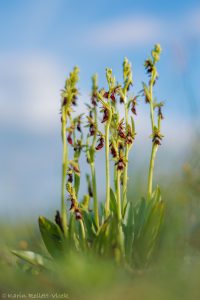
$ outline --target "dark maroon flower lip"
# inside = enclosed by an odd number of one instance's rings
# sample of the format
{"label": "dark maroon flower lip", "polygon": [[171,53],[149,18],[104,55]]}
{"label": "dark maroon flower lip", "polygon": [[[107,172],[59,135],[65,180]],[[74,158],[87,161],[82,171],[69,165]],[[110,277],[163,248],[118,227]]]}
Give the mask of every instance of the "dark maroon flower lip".
{"label": "dark maroon flower lip", "polygon": [[62,219],[59,211],[57,209],[55,217],[55,222],[60,228],[62,232],[64,232],[63,228]]}
{"label": "dark maroon flower lip", "polygon": [[116,102],[115,92],[112,92],[110,97],[113,102]]}
{"label": "dark maroon flower lip", "polygon": [[72,98],[72,105],[77,106],[77,100],[78,98],[75,94]]}
{"label": "dark maroon flower lip", "polygon": [[82,215],[80,210],[81,209],[77,208],[75,210],[75,216],[76,220],[81,220],[82,219]]}
{"label": "dark maroon flower lip", "polygon": [[92,122],[89,127],[89,130],[90,136],[94,136],[96,132],[96,129],[94,124]]}
{"label": "dark maroon flower lip", "polygon": [[136,96],[132,99],[131,104],[131,110],[134,115],[137,115],[136,107],[137,101],[136,103],[137,96]]}
{"label": "dark maroon flower lip", "polygon": [[115,147],[114,147],[112,143],[108,146],[110,146],[110,150],[111,154],[113,157],[114,158],[118,157],[117,156],[117,151]]}
{"label": "dark maroon flower lip", "polygon": [[162,111],[162,109],[160,105],[158,108],[158,115],[163,121],[164,117]]}
{"label": "dark maroon flower lip", "polygon": [[123,119],[119,124],[117,129],[119,137],[123,139],[126,139],[126,135],[124,126],[123,121]]}
{"label": "dark maroon flower lip", "polygon": [[64,97],[63,101],[62,106],[65,106],[67,103],[67,97]]}
{"label": "dark maroon flower lip", "polygon": [[72,173],[68,173],[67,176],[68,174],[68,182],[72,183],[73,181],[73,177]]}
{"label": "dark maroon flower lip", "polygon": [[120,97],[120,102],[121,104],[124,103],[124,98],[122,97]]}
{"label": "dark maroon flower lip", "polygon": [[71,133],[69,133],[67,137],[67,140],[70,145],[74,144],[73,143],[72,136],[71,138]]}
{"label": "dark maroon flower lip", "polygon": [[99,142],[95,149],[98,150],[102,149],[104,146],[104,138],[102,137],[97,141]]}
{"label": "dark maroon flower lip", "polygon": [[109,118],[109,112],[107,108],[104,108],[103,113],[103,118],[101,122],[101,123],[105,123]]}
{"label": "dark maroon flower lip", "polygon": [[80,132],[82,132],[81,127],[81,123],[82,122],[78,121],[77,126],[77,130]]}
{"label": "dark maroon flower lip", "polygon": [[144,64],[147,74],[151,74],[153,70],[154,66],[152,60],[148,59],[149,60],[146,60]]}
{"label": "dark maroon flower lip", "polygon": [[108,99],[109,96],[109,92],[105,92],[103,95],[103,97]]}
{"label": "dark maroon flower lip", "polygon": [[122,171],[126,165],[126,163],[125,163],[123,158],[121,156],[115,164],[117,166],[117,170],[120,171]]}

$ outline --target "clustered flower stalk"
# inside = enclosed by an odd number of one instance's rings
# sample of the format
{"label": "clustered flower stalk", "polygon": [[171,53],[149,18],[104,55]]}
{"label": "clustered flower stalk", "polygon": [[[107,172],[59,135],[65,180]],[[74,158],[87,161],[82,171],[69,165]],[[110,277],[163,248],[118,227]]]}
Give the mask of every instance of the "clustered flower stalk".
{"label": "clustered flower stalk", "polygon": [[[97,230],[99,229],[99,221],[98,202],[97,187],[96,178],[95,157],[97,136],[98,132],[97,108],[97,93],[98,91],[97,74],[96,74],[92,76],[92,86],[91,101],[91,105],[88,106],[89,110],[88,122],[89,132],[87,141],[87,151],[86,149],[87,156],[87,160],[90,165],[92,182],[92,192],[89,191],[89,193],[93,198],[94,215],[94,219]],[[89,145],[89,137],[92,137],[92,141],[91,145]]]}
{"label": "clustered flower stalk", "polygon": [[[128,110],[129,110],[127,98],[127,92],[129,91],[130,87],[133,83],[132,76],[132,72],[131,65],[126,57],[123,64],[123,71],[124,85],[121,94],[121,101],[123,101],[124,105],[125,115],[126,133],[128,133],[128,129],[130,125],[129,123]],[[124,167],[123,178],[123,183],[122,200],[123,212],[125,208],[127,203],[127,190],[128,170],[128,164],[127,162]],[[130,149],[132,144],[126,143],[125,148],[125,160],[128,162],[128,157]],[[133,104],[136,105],[136,104],[137,103]]]}
{"label": "clustered flower stalk", "polygon": [[[110,174],[109,153],[110,151],[115,163],[114,168],[114,184],[117,203],[117,210],[118,220],[121,221],[123,214],[124,216],[127,201],[126,197],[128,176],[127,177],[128,169],[128,159],[129,151],[133,142],[135,135],[134,122],[132,117],[130,123],[128,115],[130,108],[133,113],[136,114],[136,97],[132,97],[128,98],[128,92],[132,83],[132,74],[131,65],[126,57],[123,64],[123,73],[124,81],[123,86],[117,83],[111,69],[106,69],[106,76],[109,88],[106,92],[103,88],[98,94],[98,98],[103,106],[102,113],[103,111],[103,118],[102,123],[105,123],[105,130],[106,172],[106,201],[105,206],[106,218],[110,213]],[[120,113],[118,107],[120,103],[124,104],[124,117],[120,120]],[[121,193],[121,183],[123,188]]]}
{"label": "clustered flower stalk", "polygon": [[[149,74],[150,78],[148,86],[144,83],[143,84],[143,91],[145,98],[146,103],[149,103],[150,107],[150,115],[152,132],[151,136],[152,140],[152,148],[149,168],[148,181],[148,199],[151,199],[152,195],[153,187],[153,177],[155,161],[156,155],[159,145],[161,145],[161,141],[163,136],[160,132],[161,128],[161,119],[163,119],[163,116],[161,108],[162,108],[163,104],[162,102],[158,103],[155,100],[153,94],[153,86],[155,85],[156,81],[158,78],[158,73],[156,67],[156,63],[159,61],[160,57],[161,49],[160,45],[157,44],[152,51],[151,56],[152,57],[146,60],[144,65],[148,74]],[[156,107],[158,110],[157,125],[155,121],[155,116],[154,114]]]}
{"label": "clustered flower stalk", "polygon": [[106,76],[109,89],[107,93],[103,88],[97,95],[99,100],[103,106],[102,110],[103,114],[103,118],[102,123],[105,123],[105,151],[106,171],[106,192],[105,211],[105,217],[108,217],[110,213],[110,168],[109,155],[110,135],[110,126],[112,118],[112,105],[111,103],[113,94],[113,90],[115,86],[115,79],[112,75],[112,70],[108,68],[106,70]]}
{"label": "clustered flower stalk", "polygon": [[63,231],[66,237],[67,233],[67,213],[65,201],[65,197],[66,175],[69,163],[68,158],[67,136],[66,138],[67,131],[66,128],[68,120],[71,114],[72,109],[71,107],[74,101],[76,101],[77,96],[78,92],[76,85],[79,79],[78,75],[79,73],[79,69],[76,66],[70,74],[69,78],[66,79],[64,90],[62,91],[61,98],[62,96],[61,103],[61,124],[62,122],[61,130],[63,146],[62,170],[62,176],[61,197],[61,222]]}

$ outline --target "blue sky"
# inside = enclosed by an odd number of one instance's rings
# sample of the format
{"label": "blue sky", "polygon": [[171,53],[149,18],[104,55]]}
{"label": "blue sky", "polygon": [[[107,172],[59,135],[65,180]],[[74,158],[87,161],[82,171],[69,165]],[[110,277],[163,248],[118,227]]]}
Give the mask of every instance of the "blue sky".
{"label": "blue sky", "polygon": [[[129,57],[137,68],[142,64],[153,43],[159,41],[162,45],[164,49],[163,58],[161,69],[174,63],[173,48],[177,47],[186,47],[186,44],[191,44],[192,39],[199,39],[199,16],[200,6],[197,1],[126,1],[125,4],[121,1],[95,1],[39,0],[15,1],[1,1],[0,20],[1,52],[5,53],[27,55],[34,58],[36,55],[47,56],[53,59],[58,66],[62,68],[62,77],[75,63],[80,66],[83,74],[82,79],[83,84],[86,84],[91,73],[98,71],[101,75],[107,63],[118,70],[122,60],[125,55]],[[188,47],[182,51],[188,51]]]}
{"label": "blue sky", "polygon": [[[60,125],[59,120],[60,90],[69,71],[76,64],[81,68],[81,87],[80,111],[83,107],[83,103],[87,101],[90,88],[90,77],[94,72],[98,72],[100,86],[105,85],[104,72],[106,66],[112,67],[118,79],[121,80],[121,68],[123,59],[126,55],[133,63],[134,79],[134,92],[137,93],[141,88],[141,81],[147,79],[143,67],[144,60],[149,54],[154,43],[161,42],[163,53],[158,68],[160,76],[156,90],[156,95],[160,100],[164,100],[166,104],[165,112],[166,118],[163,129],[166,136],[163,153],[168,153],[170,159],[178,157],[183,151],[187,151],[192,135],[191,121],[194,115],[198,118],[199,110],[198,103],[200,94],[198,90],[198,83],[200,63],[199,47],[200,43],[200,6],[199,1],[143,1],[121,1],[117,0],[113,1],[103,0],[97,1],[37,0],[1,0],[0,5],[0,35],[1,39],[0,56],[0,121],[1,145],[0,172],[1,181],[0,209],[3,214],[14,214],[25,209],[38,213],[39,209],[45,209],[48,200],[53,208],[59,196],[60,172]],[[143,144],[143,138],[148,139],[149,134],[148,119],[148,110],[141,100],[139,109],[140,117],[137,122],[138,128],[138,150]]]}

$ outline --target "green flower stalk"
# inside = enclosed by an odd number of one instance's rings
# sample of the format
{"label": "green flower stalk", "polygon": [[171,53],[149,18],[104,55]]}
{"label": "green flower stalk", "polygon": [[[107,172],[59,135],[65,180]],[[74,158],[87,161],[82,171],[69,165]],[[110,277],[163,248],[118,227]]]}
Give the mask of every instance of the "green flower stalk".
{"label": "green flower stalk", "polygon": [[62,178],[61,197],[61,218],[62,226],[65,236],[67,233],[67,214],[65,202],[65,190],[66,176],[68,165],[68,151],[66,139],[66,118],[64,109],[62,107],[62,136],[63,148],[62,167]]}
{"label": "green flower stalk", "polygon": [[[145,98],[146,103],[149,103],[150,107],[150,115],[152,131],[152,148],[149,168],[148,179],[148,199],[151,199],[152,195],[153,187],[153,177],[155,161],[157,151],[163,136],[161,135],[160,130],[160,126],[162,114],[161,109],[162,103],[157,104],[154,99],[153,92],[153,87],[156,82],[158,75],[156,67],[156,63],[158,62],[160,58],[161,48],[159,44],[157,44],[152,51],[152,56],[151,58],[146,60],[144,65],[146,69],[147,73],[150,77],[149,83],[148,87],[144,82],[143,85],[143,90]],[[156,107],[158,107],[159,111],[158,116],[158,123],[156,127],[154,112]]]}
{"label": "green flower stalk", "polygon": [[106,170],[106,193],[105,210],[105,214],[106,218],[109,216],[110,212],[110,166],[109,157],[110,131],[110,127],[112,119],[113,112],[112,109],[112,100],[114,103],[115,95],[115,78],[112,74],[112,70],[108,68],[106,70],[106,77],[109,88],[109,92],[105,92],[105,90],[101,90],[97,95],[99,100],[103,106],[103,118],[102,123],[105,123],[105,150]]}
{"label": "green flower stalk", "polygon": [[[76,170],[80,170],[79,164],[79,160],[83,147],[83,133],[81,128],[82,118],[83,114],[80,114],[80,115],[72,120],[71,121],[71,131],[73,135],[73,139],[71,145],[72,147],[73,145],[74,154],[73,161],[76,166]],[[74,185],[76,193],[77,198],[78,196],[79,189],[80,183],[80,172],[74,172]],[[77,135],[79,132],[80,137],[78,138],[77,139]],[[69,130],[70,132],[70,127]]]}
{"label": "green flower stalk", "polygon": [[85,228],[83,222],[83,218],[81,209],[78,202],[75,189],[72,185],[71,182],[69,182],[66,184],[66,188],[67,190],[69,195],[69,199],[71,202],[70,211],[74,213],[75,217],[76,220],[80,222],[80,224],[82,237],[85,241],[86,236],[85,232]]}
{"label": "green flower stalk", "polygon": [[63,147],[62,168],[62,174],[61,195],[61,218],[62,226],[64,233],[65,237],[67,234],[67,213],[65,201],[65,195],[66,175],[68,167],[68,153],[67,140],[66,136],[67,132],[66,128],[68,119],[70,117],[72,109],[71,107],[75,102],[77,98],[78,92],[76,85],[78,81],[79,77],[78,78],[79,70],[76,66],[70,74],[69,78],[66,80],[64,89],[61,94],[62,99],[61,104],[61,120],[62,124],[61,131]]}
{"label": "green flower stalk", "polygon": [[[129,104],[127,100],[127,93],[129,90],[131,85],[133,84],[132,73],[131,65],[127,58],[124,59],[123,68],[123,74],[124,84],[121,95],[121,99],[124,104],[125,116],[126,132],[129,126],[129,121],[128,114]],[[124,168],[123,175],[123,183],[122,198],[122,202],[123,212],[125,208],[127,203],[127,194],[128,174],[128,163],[127,163]],[[131,146],[130,144],[126,143],[125,148],[125,160],[127,160],[128,162],[128,157]]]}
{"label": "green flower stalk", "polygon": [[106,192],[105,211],[105,216],[108,217],[110,213],[110,171],[109,152],[109,137],[110,125],[112,117],[112,111],[110,105],[107,103],[105,101],[101,93],[98,93],[98,97],[99,101],[103,104],[103,108],[104,114],[102,123],[106,122],[105,127],[105,135],[104,137],[101,133],[100,135],[99,142],[96,148],[96,150],[100,150],[104,145],[104,141],[105,143],[105,151],[106,171]]}
{"label": "green flower stalk", "polygon": [[109,114],[109,118],[107,123],[105,127],[105,150],[106,168],[106,198],[105,209],[105,213],[106,217],[108,217],[110,213],[110,170],[109,153],[109,131],[111,116],[111,114]]}
{"label": "green flower stalk", "polygon": [[[97,134],[98,134],[97,105],[97,95],[98,89],[97,78],[97,74],[92,75],[92,84],[91,105],[93,106],[89,106],[89,115],[88,119],[89,127],[89,133],[87,141],[87,159],[90,165],[91,174],[92,182],[92,192],[94,208],[94,216],[95,224],[98,231],[99,227],[99,220],[98,203],[97,188],[96,179],[95,158]],[[89,139],[90,135],[92,138],[92,142],[90,146],[89,144]]]}
{"label": "green flower stalk", "polygon": [[117,212],[118,220],[120,223],[122,219],[122,215],[121,200],[121,187],[120,189],[121,185],[120,179],[121,175],[121,170],[117,168],[116,173],[116,178],[117,184],[116,188],[117,188],[116,192],[117,200]]}

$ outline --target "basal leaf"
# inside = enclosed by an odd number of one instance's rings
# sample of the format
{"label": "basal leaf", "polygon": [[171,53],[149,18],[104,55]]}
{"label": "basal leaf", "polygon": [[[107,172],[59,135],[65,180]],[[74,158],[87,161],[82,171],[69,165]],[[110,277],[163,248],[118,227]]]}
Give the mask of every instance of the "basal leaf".
{"label": "basal leaf", "polygon": [[111,187],[110,189],[110,209],[116,216],[117,214],[117,203],[115,195]]}
{"label": "basal leaf", "polygon": [[45,245],[49,253],[54,257],[58,257],[64,253],[64,241],[62,233],[59,227],[55,224],[46,218],[42,216],[40,216],[39,219],[39,226],[42,237]]}
{"label": "basal leaf", "polygon": [[52,263],[50,259],[46,258],[39,254],[35,253],[31,251],[22,251],[12,250],[11,252],[18,257],[23,260],[33,265],[50,269],[52,268]]}

